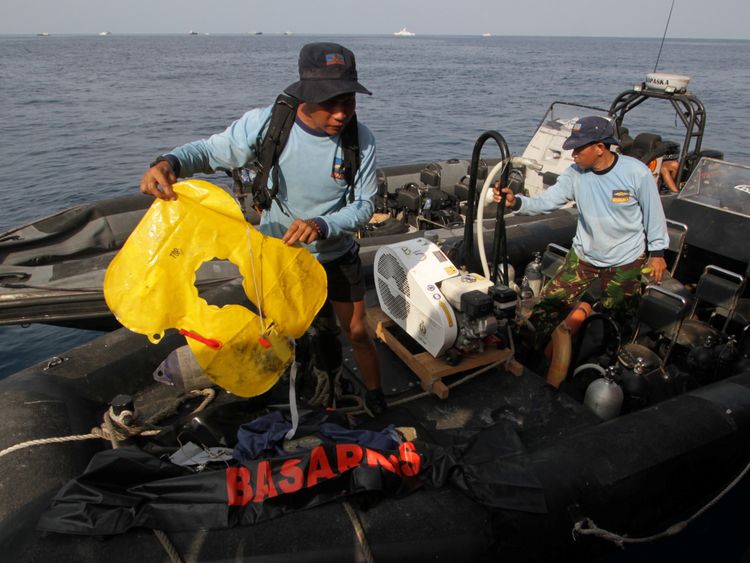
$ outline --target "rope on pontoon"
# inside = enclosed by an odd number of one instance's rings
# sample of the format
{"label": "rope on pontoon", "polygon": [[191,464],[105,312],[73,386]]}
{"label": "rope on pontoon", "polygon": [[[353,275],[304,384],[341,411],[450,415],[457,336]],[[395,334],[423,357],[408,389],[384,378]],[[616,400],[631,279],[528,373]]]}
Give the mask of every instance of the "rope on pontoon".
{"label": "rope on pontoon", "polygon": [[160,421],[170,416],[177,414],[180,404],[192,396],[203,395],[204,399],[202,403],[191,412],[191,414],[196,414],[204,410],[208,405],[215,398],[216,394],[215,390],[211,388],[207,388],[199,390],[192,390],[187,394],[181,397],[178,397],[177,401],[154,414],[146,420],[145,425],[155,425]]}
{"label": "rope on pontoon", "polygon": [[[119,447],[119,442],[127,439],[128,435],[125,430],[119,430],[127,427],[119,420],[115,424],[115,420],[123,416],[133,415],[128,411],[123,411],[119,417],[115,416],[110,410],[105,412],[101,426],[92,428],[91,432],[87,434],[45,438],[26,441],[7,448],[0,452],[0,457],[33,446],[64,443],[78,441],[84,441],[94,439],[102,439],[110,441],[113,448]],[[142,429],[142,432],[134,433],[130,435],[155,435],[158,431]]]}
{"label": "rope on pontoon", "polygon": [[342,504],[354,528],[355,532],[365,563],[374,563],[374,557],[368,543],[360,517],[352,505],[347,501],[343,501]]}
{"label": "rope on pontoon", "polygon": [[[20,443],[0,451],[0,457],[22,449],[34,446],[77,441],[84,441],[92,439],[102,439],[109,440],[113,449],[119,448],[121,442],[128,438],[136,436],[152,436],[160,433],[161,429],[152,428],[152,425],[134,427],[130,426],[134,413],[126,409],[116,415],[111,407],[104,413],[102,424],[98,427],[94,427],[89,434],[56,437],[32,440]],[[153,529],[154,534],[168,555],[172,563],[184,563],[177,549],[165,533],[161,530]],[[199,390],[193,390],[185,397],[202,395],[205,399],[191,412],[194,414],[202,411],[215,397],[215,391],[210,388]]]}
{"label": "rope on pontoon", "polygon": [[[86,434],[45,438],[26,441],[9,447],[0,451],[0,457],[32,446],[64,443],[97,439],[109,440],[114,450],[119,447],[119,443],[129,438],[137,436],[154,436],[161,432],[161,428],[154,428],[152,423],[142,426],[131,426],[129,421],[133,419],[133,412],[124,410],[117,416],[111,407],[104,413],[101,425],[91,429],[90,433]],[[204,395],[204,400],[192,411],[193,415],[203,410],[215,398],[215,391],[210,388],[191,391],[189,395]]]}
{"label": "rope on pontoon", "polygon": [[750,462],[732,482],[731,482],[719,493],[711,500],[690,517],[669,527],[665,530],[659,533],[653,535],[642,537],[630,537],[621,535],[598,527],[591,518],[586,517],[575,523],[573,530],[573,536],[575,540],[579,536],[592,536],[612,542],[622,548],[626,544],[634,544],[647,543],[675,535],[681,532],[691,523],[716,504],[738,484],[747,474],[750,469]]}
{"label": "rope on pontoon", "polygon": [[2,457],[13,452],[29,447],[40,445],[78,441],[83,441],[93,439],[97,439],[104,438],[99,428],[97,428],[98,432],[93,431],[89,434],[79,435],[75,435],[64,437],[58,437],[32,440],[20,443],[0,451],[0,457]]}
{"label": "rope on pontoon", "polygon": [[153,532],[167,553],[172,563],[183,563],[183,559],[181,557],[179,553],[174,545],[165,533],[161,530],[153,529]]}

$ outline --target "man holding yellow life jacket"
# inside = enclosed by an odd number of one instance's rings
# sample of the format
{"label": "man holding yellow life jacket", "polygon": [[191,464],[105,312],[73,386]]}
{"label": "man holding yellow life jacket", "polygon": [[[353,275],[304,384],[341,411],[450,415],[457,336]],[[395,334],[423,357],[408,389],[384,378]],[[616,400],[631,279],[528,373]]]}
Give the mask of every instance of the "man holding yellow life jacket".
{"label": "man holding yellow life jacket", "polygon": [[[259,228],[265,234],[279,238],[289,245],[303,243],[325,268],[328,278],[328,300],[315,324],[323,333],[336,331],[336,318],[353,349],[353,353],[367,389],[366,405],[375,414],[385,411],[386,405],[380,385],[379,367],[374,344],[366,329],[364,297],[365,290],[358,245],[353,236],[355,231],[368,222],[374,210],[372,199],[376,192],[375,167],[375,142],[371,130],[356,121],[356,93],[371,94],[358,81],[354,54],[343,46],[333,43],[310,43],[301,48],[299,59],[299,80],[286,88],[287,98],[280,97],[275,105],[247,112],[223,132],[179,147],[157,158],[141,179],[140,191],[164,199],[176,198],[171,186],[180,177],[244,167],[266,156],[262,142],[272,133],[281,136],[280,153],[275,155],[272,167],[262,167],[262,184],[256,192],[266,195]],[[284,104],[293,110],[285,130],[275,131],[274,106]]]}

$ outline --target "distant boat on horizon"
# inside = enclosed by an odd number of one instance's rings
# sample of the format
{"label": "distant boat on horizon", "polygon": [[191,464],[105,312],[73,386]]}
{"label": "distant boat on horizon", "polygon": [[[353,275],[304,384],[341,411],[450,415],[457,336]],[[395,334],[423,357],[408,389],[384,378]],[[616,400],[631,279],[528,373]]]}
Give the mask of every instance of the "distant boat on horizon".
{"label": "distant boat on horizon", "polygon": [[488,33],[484,33],[483,32],[482,37],[490,37],[492,36],[491,33],[490,33],[486,32]]}
{"label": "distant boat on horizon", "polygon": [[393,33],[393,35],[398,36],[407,36],[411,37],[416,35],[414,32],[408,31],[406,27],[402,27],[399,31]]}
{"label": "distant boat on horizon", "polygon": [[41,32],[36,34],[37,36],[46,37],[50,35],[48,32]]}
{"label": "distant boat on horizon", "polygon": [[189,35],[199,35],[198,32],[194,31],[195,30],[190,30]]}
{"label": "distant boat on horizon", "polygon": [[103,31],[98,34],[100,36],[107,36],[111,35],[111,32],[107,31]]}

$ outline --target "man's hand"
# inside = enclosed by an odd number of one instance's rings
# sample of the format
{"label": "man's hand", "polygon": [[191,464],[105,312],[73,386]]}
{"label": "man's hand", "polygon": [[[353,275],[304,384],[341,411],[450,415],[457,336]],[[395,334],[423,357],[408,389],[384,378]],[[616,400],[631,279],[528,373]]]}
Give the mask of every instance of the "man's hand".
{"label": "man's hand", "polygon": [[146,171],[142,177],[140,183],[140,191],[145,194],[149,194],[158,198],[168,200],[174,200],[178,198],[171,185],[177,181],[177,179],[168,161],[160,161]]}
{"label": "man's hand", "polygon": [[516,200],[515,196],[512,191],[511,188],[507,187],[501,189],[499,181],[493,185],[493,202],[500,203],[504,197],[500,194],[504,194],[505,198],[505,207],[512,208],[515,204]]}
{"label": "man's hand", "polygon": [[300,219],[295,219],[282,237],[283,242],[288,245],[292,245],[298,242],[309,244],[320,238],[318,232],[314,225],[311,221],[307,221]]}
{"label": "man's hand", "polygon": [[649,275],[654,282],[658,284],[662,281],[664,272],[667,268],[666,260],[662,257],[651,257],[647,263],[647,267]]}

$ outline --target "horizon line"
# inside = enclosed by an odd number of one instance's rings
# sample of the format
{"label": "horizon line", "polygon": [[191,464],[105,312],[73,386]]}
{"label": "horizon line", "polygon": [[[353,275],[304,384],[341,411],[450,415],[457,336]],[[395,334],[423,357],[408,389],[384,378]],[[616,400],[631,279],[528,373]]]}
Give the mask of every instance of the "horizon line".
{"label": "horizon line", "polygon": [[[209,32],[197,32],[197,36],[248,36],[252,37],[271,36],[330,36],[353,37],[398,37],[399,40],[416,40],[420,37],[481,37],[485,39],[518,37],[537,38],[565,38],[574,39],[581,38],[604,39],[654,39],[661,40],[661,36],[653,36],[591,35],[531,34],[492,34],[489,38],[480,33],[423,33],[408,37],[401,37],[395,36],[393,32],[381,33],[342,33],[277,31],[267,32],[248,31],[244,32]],[[45,30],[33,32],[14,32],[0,31],[0,36],[39,36],[43,33],[47,36],[101,36],[102,33],[106,33],[110,36],[118,35],[123,36],[133,35],[152,36],[195,36],[192,30],[181,32],[146,32],[128,31],[122,32],[98,31],[72,31],[58,32]],[[667,37],[664,41],[675,40],[692,40],[735,41],[748,42],[750,39],[737,37]]]}

